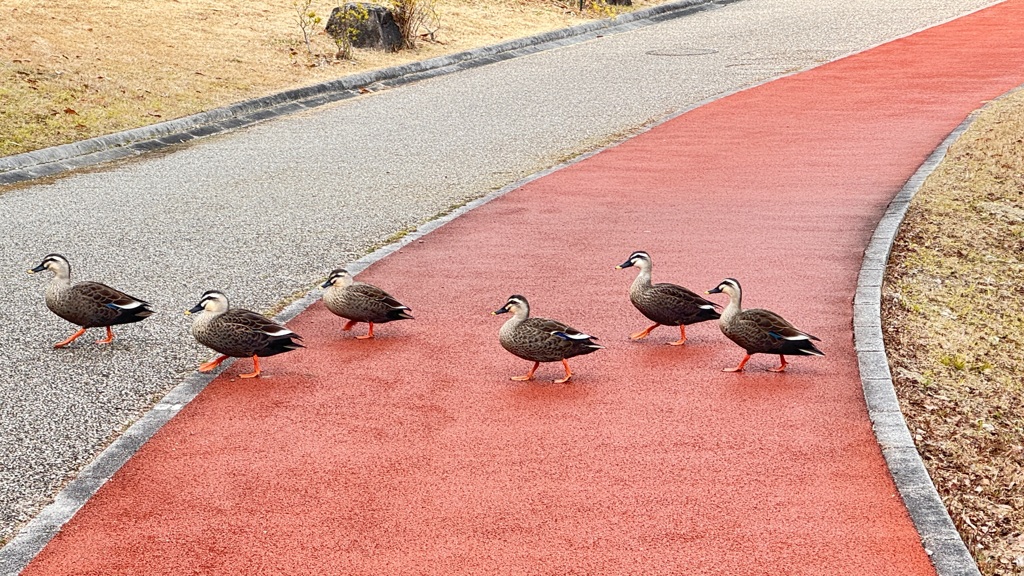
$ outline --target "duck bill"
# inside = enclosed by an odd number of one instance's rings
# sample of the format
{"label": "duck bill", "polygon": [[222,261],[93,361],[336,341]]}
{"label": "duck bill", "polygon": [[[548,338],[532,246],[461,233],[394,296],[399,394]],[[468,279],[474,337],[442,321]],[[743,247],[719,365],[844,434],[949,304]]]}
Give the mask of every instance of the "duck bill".
{"label": "duck bill", "polygon": [[497,315],[509,312],[507,307],[503,307],[493,312],[492,311],[492,315]]}
{"label": "duck bill", "polygon": [[30,274],[32,274],[44,271],[46,269],[43,265],[39,265],[34,268],[27,271]]}
{"label": "duck bill", "polygon": [[203,311],[203,307],[202,306],[197,304],[197,305],[186,311],[186,315],[189,315],[197,313]]}
{"label": "duck bill", "polygon": [[715,294],[720,293],[723,291],[718,287],[706,291],[706,294]]}
{"label": "duck bill", "polygon": [[630,260],[616,266],[615,268],[618,269],[622,269],[626,268],[631,267],[635,264]]}
{"label": "duck bill", "polygon": [[327,288],[332,285],[332,281],[328,280],[326,281],[319,286],[322,288]]}

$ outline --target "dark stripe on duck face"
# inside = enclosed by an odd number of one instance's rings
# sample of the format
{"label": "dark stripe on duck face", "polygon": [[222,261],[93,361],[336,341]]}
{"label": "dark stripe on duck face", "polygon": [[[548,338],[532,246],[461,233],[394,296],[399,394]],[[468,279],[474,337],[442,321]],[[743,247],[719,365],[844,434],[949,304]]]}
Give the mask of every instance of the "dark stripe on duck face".
{"label": "dark stripe on duck face", "polygon": [[503,306],[491,314],[497,315],[509,312],[512,307],[517,306],[525,308],[528,308],[528,304],[524,296],[518,295],[511,295]]}
{"label": "dark stripe on duck face", "polygon": [[649,256],[646,252],[642,251],[637,251],[632,253],[626,261],[616,267],[619,269],[622,269],[634,266],[635,264],[635,260],[642,259],[650,260]]}
{"label": "dark stripe on duck face", "polygon": [[349,272],[345,269],[333,269],[329,274],[327,279],[321,286],[322,288],[326,288],[334,284],[339,279],[349,274]]}
{"label": "dark stripe on duck face", "polygon": [[40,264],[29,271],[35,273],[41,272],[47,270],[47,264],[52,263],[57,264],[63,262],[70,272],[70,263],[62,256],[58,254],[49,254],[45,256]]}
{"label": "dark stripe on duck face", "polygon": [[204,292],[198,304],[187,311],[190,313],[197,313],[205,310],[206,304],[216,299],[227,300],[227,297],[221,292],[214,290]]}
{"label": "dark stripe on duck face", "polygon": [[707,291],[707,294],[715,294],[723,292],[723,287],[729,287],[733,289],[737,292],[740,292],[741,290],[739,283],[735,279],[731,278],[727,278],[719,283],[719,285],[712,289]]}

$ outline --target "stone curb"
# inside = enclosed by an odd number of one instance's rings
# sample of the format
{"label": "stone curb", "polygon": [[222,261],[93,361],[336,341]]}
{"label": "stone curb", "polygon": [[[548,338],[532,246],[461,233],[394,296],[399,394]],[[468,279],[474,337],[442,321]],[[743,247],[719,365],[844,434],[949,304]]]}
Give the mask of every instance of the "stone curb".
{"label": "stone curb", "polygon": [[913,197],[944,158],[948,149],[974,121],[977,113],[972,113],[936,148],[891,201],[874,232],[864,254],[853,305],[854,339],[864,396],[875,435],[900,495],[938,576],[981,576],[978,567],[954,525],[926,469],[902,414],[891,377],[881,329],[881,294],[884,274],[893,242]]}
{"label": "stone curb", "polygon": [[[79,472],[38,515],[21,528],[0,551],[0,576],[17,576],[79,510],[157,431],[203,391],[223,370],[213,374],[192,373],[172,389],[157,403]],[[382,259],[470,211],[529,183],[584,160],[621,143],[624,139],[547,169],[533,174],[470,202],[444,215],[427,222],[395,242],[382,247],[345,266],[354,276]],[[322,289],[312,288],[306,295],[285,307],[273,320],[286,324],[322,298]],[[711,101],[707,100],[646,126],[641,133]],[[220,364],[226,368],[235,362],[233,357]]]}
{"label": "stone curb", "polygon": [[310,108],[358,96],[362,93],[401,85],[589,40],[600,36],[623,32],[727,4],[738,0],[677,0],[672,2],[605,19],[475,49],[383,69],[356,74],[306,87],[286,91],[168,121],[91,139],[0,158],[0,185],[16,183],[132,156],[243,127]]}
{"label": "stone curb", "polygon": [[[156,404],[78,473],[36,517],[20,528],[13,538],[0,550],[0,576],[17,576],[79,510],[159,429],[205,389],[223,370],[213,374],[193,373],[171,390]],[[397,241],[378,249],[345,266],[355,276],[371,265],[470,211],[529,183],[584,160],[664,123],[713,101],[750,88],[748,86],[709,98],[663,118],[620,140],[519,180],[465,204],[447,214],[426,222]],[[685,0],[649,9],[661,9],[650,18],[660,15],[663,20],[691,13],[713,4],[721,5],[735,1]],[[274,319],[281,323],[287,323],[322,298],[322,290],[314,286],[306,295],[285,307]],[[220,364],[226,368],[235,362],[233,358]],[[0,185],[5,175],[0,171]],[[0,158],[0,168],[6,159]]]}

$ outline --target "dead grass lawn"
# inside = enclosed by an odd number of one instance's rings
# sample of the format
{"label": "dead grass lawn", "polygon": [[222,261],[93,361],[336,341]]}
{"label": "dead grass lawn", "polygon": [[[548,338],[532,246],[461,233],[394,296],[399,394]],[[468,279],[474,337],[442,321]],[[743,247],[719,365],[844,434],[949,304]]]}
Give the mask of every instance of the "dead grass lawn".
{"label": "dead grass lawn", "polygon": [[985,575],[1024,574],[1024,363],[1024,96],[1023,91],[991,105],[954,146],[914,200],[899,234],[883,291],[883,322],[889,357],[902,407],[917,445],[951,515]]}
{"label": "dead grass lawn", "polygon": [[[450,53],[580,23],[584,19],[564,7],[565,0],[435,0],[441,27],[434,43],[421,42],[419,49],[392,54],[357,49],[354,60],[312,67],[297,22],[296,4],[291,0],[67,0],[58,4],[30,0],[4,0],[0,5],[0,147],[0,157],[167,120],[249,98],[340,77],[352,73]],[[333,54],[333,45],[323,33],[314,37],[318,51]],[[312,7],[326,18],[335,2],[315,1]],[[641,0],[637,6],[656,5],[666,0]]]}

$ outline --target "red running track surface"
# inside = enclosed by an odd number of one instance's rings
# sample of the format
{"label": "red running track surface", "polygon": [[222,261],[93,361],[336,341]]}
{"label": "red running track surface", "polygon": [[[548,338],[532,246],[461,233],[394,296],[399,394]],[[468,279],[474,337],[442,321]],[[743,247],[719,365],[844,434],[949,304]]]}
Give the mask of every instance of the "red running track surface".
{"label": "red running track surface", "polygon": [[[493,201],[374,265],[360,278],[381,285],[412,307],[417,320],[379,326],[377,341],[359,341],[339,330],[344,322],[316,304],[289,325],[305,337],[309,349],[267,360],[258,382],[233,378],[250,363],[244,359],[208,387],[114,476],[30,565],[24,574],[458,574],[913,575],[934,573],[887,471],[867,418],[852,343],[851,304],[862,252],[886,204],[938,143],[975,108],[1024,81],[1024,2],[1012,1],[839,61],[723,98]],[[678,332],[662,327],[641,343],[626,338],[647,324],[626,298],[633,272],[612,269],[638,248],[653,255],[655,281],[671,281],[702,292],[729,275],[743,282],[747,307],[768,307],[823,339],[824,358],[795,358],[785,375],[765,372],[778,358],[757,355],[744,374],[721,373],[743,356],[711,323],[692,326],[685,347],[665,346]],[[536,383],[509,382],[531,366],[501,350],[496,333],[504,318],[489,315],[513,292],[527,295],[537,315],[554,317],[599,337],[608,349],[570,361],[578,377],[567,385],[549,383],[562,374],[559,364],[543,365]]]}

